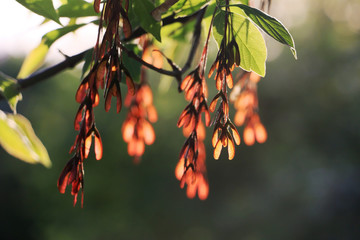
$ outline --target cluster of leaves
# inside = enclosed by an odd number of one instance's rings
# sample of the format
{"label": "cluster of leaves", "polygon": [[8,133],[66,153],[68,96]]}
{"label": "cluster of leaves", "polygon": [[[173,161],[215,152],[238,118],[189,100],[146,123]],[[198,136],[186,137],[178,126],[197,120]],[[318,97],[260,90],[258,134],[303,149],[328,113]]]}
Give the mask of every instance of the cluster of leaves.
{"label": "cluster of leaves", "polygon": [[[235,125],[245,126],[243,137],[245,144],[252,145],[256,140],[260,143],[266,141],[267,133],[258,115],[257,82],[264,76],[267,53],[265,42],[260,29],[279,42],[289,46],[296,59],[296,54],[294,42],[288,30],[278,20],[262,11],[251,6],[247,0],[112,0],[88,2],[84,0],[63,0],[61,6],[55,9],[52,0],[16,0],[21,4],[33,12],[58,23],[61,27],[44,35],[40,43],[26,58],[18,75],[18,79],[27,78],[41,66],[49,49],[53,43],[63,36],[89,24],[98,25],[98,37],[96,45],[84,55],[83,79],[76,94],[76,99],[80,106],[75,118],[75,130],[79,131],[71,151],[74,155],[65,167],[58,181],[59,191],[64,193],[67,185],[71,185],[75,205],[78,192],[83,188],[84,167],[83,162],[89,155],[92,139],[94,139],[96,160],[102,159],[102,144],[99,132],[96,127],[93,109],[100,103],[99,88],[104,88],[105,110],[109,112],[112,95],[117,99],[117,113],[122,108],[121,84],[127,84],[128,93],[124,105],[130,109],[122,128],[124,140],[128,143],[128,152],[137,162],[144,153],[145,144],[150,145],[155,141],[155,133],[150,123],[157,120],[156,110],[152,103],[152,93],[145,73],[149,68],[161,74],[174,77],[179,85],[179,91],[184,91],[186,100],[190,102],[179,118],[178,127],[183,127],[183,133],[187,139],[180,152],[180,158],[175,173],[183,188],[187,183],[187,196],[192,199],[197,193],[200,199],[206,199],[209,193],[209,186],[206,175],[205,132],[205,126],[214,126],[212,141],[214,149],[214,158],[219,159],[223,147],[227,148],[230,161],[235,155],[235,144],[240,144],[240,135]],[[47,166],[51,164],[45,148],[36,137],[28,121],[16,113],[16,104],[21,98],[19,81],[0,74],[0,92],[8,101],[15,114],[6,114],[0,111],[0,144],[11,154],[20,159],[30,162],[41,162]],[[156,46],[163,47],[162,42],[175,42],[193,32],[193,38],[186,64],[181,68],[158,50]],[[209,79],[213,74],[218,92],[208,106],[207,97],[206,65],[208,57],[208,46],[212,35],[218,45],[218,53],[208,73]],[[203,26],[208,32],[199,62],[193,70],[188,72],[200,41],[201,30]],[[237,112],[233,123],[229,116],[229,105],[232,101],[235,105]],[[171,70],[163,69],[163,59],[167,62]],[[240,69],[240,73],[234,77],[233,73],[234,69]],[[210,111],[215,113],[211,121]],[[205,122],[201,117],[203,112],[205,116]],[[229,89],[233,89],[229,97]]]}

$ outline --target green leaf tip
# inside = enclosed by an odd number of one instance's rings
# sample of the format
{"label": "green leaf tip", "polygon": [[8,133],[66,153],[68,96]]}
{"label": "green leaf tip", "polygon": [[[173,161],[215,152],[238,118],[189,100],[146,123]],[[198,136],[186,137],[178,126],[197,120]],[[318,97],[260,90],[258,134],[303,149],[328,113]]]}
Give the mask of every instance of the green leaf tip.
{"label": "green leaf tip", "polygon": [[290,49],[295,59],[297,60],[297,52],[295,48],[296,47],[290,47]]}
{"label": "green leaf tip", "polygon": [[233,7],[237,7],[243,10],[250,20],[266,33],[277,41],[290,47],[290,49],[295,59],[297,59],[297,55],[295,47],[295,43],[292,36],[288,30],[280,21],[273,17],[255,8],[253,8],[243,4],[235,4],[229,6]]}
{"label": "green leaf tip", "polygon": [[62,25],[59,19],[58,13],[56,11],[53,5],[53,4],[52,0],[15,0],[19,3],[31,11],[39,15],[52,20],[61,25]]}

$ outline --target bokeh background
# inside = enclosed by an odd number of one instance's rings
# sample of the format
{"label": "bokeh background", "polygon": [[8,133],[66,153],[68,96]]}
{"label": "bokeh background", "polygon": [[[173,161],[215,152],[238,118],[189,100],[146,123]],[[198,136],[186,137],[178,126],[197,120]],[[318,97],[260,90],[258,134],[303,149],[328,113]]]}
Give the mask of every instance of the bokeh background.
{"label": "bokeh background", "polygon": [[[107,115],[101,107],[96,108],[97,125],[102,135],[105,151],[102,161],[95,161],[93,154],[85,162],[85,202],[83,210],[79,205],[72,207],[72,196],[68,193],[63,195],[58,192],[56,184],[60,172],[70,157],[68,151],[77,133],[73,129],[73,119],[78,107],[73,97],[79,83],[80,69],[69,71],[23,91],[23,101],[18,104],[18,111],[30,120],[36,132],[47,148],[53,163],[51,170],[39,165],[29,165],[13,158],[0,148],[0,239],[214,239],[360,239],[360,14],[360,0],[350,0],[286,1],[274,0],[271,13],[289,27],[295,39],[298,52],[298,60],[294,60],[289,50],[272,40],[268,40],[269,58],[266,78],[259,83],[260,114],[269,134],[268,142],[248,147],[242,144],[236,149],[236,158],[228,162],[226,153],[217,161],[213,160],[211,144],[207,139],[207,164],[210,187],[210,195],[206,201],[188,199],[173,175],[179,151],[185,139],[176,125],[177,119],[186,103],[182,95],[177,93],[176,86],[170,79],[160,79],[159,75],[152,73],[150,83],[155,92],[155,102],[159,115],[159,121],[154,125],[157,139],[153,145],[147,148],[141,164],[135,166],[126,152],[126,146],[121,137],[121,127],[126,111],[116,115],[113,108]],[[2,54],[0,61],[0,71],[15,77],[21,65],[22,58]],[[0,104],[1,110],[8,110],[3,100]]]}

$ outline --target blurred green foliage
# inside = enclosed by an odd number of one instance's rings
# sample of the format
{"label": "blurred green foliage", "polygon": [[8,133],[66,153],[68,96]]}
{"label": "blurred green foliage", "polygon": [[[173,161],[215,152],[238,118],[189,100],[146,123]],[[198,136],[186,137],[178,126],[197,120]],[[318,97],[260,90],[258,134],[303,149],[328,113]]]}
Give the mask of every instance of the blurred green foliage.
{"label": "blurred green foliage", "polygon": [[[211,145],[207,138],[207,165],[210,184],[210,195],[206,201],[187,199],[184,190],[180,189],[174,175],[174,169],[178,159],[178,153],[185,139],[176,127],[177,118],[186,104],[181,94],[177,94],[175,84],[167,93],[155,92],[155,105],[158,109],[160,120],[154,125],[157,136],[155,144],[147,148],[140,165],[134,165],[127,155],[126,146],[121,137],[121,125],[126,112],[116,115],[113,108],[107,115],[101,107],[96,108],[96,121],[104,142],[104,156],[100,162],[92,156],[85,160],[85,208],[72,207],[72,196],[59,194],[56,185],[57,178],[70,156],[67,152],[72,144],[76,134],[73,128],[73,119],[78,107],[74,97],[79,81],[80,70],[64,73],[23,92],[23,101],[18,104],[18,111],[30,120],[37,134],[47,148],[54,167],[49,170],[41,166],[29,165],[14,159],[0,148],[0,188],[2,192],[0,200],[1,211],[0,236],[5,239],[201,239],[360,239],[360,233],[360,126],[360,33],[352,31],[343,23],[334,23],[319,8],[303,25],[292,30],[298,49],[298,62],[287,51],[267,66],[267,77],[259,83],[260,113],[269,134],[269,139],[265,144],[247,147],[242,144],[237,149],[235,159],[229,162],[224,156],[218,161],[213,160]],[[7,59],[1,61],[0,70],[11,76],[16,76],[21,61]],[[159,76],[152,73],[151,85],[156,89]],[[0,108],[6,111],[7,105],[2,100]]]}

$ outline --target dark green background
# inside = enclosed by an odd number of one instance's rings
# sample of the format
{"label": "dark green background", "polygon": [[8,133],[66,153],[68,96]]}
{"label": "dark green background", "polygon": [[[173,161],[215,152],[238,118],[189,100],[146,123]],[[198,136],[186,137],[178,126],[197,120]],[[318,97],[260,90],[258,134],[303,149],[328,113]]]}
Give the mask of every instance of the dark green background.
{"label": "dark green background", "polygon": [[[159,76],[153,73],[150,82],[156,93],[154,101],[159,113],[159,119],[155,126],[157,137],[155,144],[147,148],[140,165],[134,165],[126,152],[126,146],[121,137],[121,125],[125,116],[125,109],[118,116],[113,109],[107,115],[101,107],[96,108],[97,126],[102,136],[104,145],[104,155],[102,161],[96,161],[92,153],[85,163],[85,202],[83,210],[79,205],[73,208],[70,194],[61,195],[56,188],[57,177],[70,157],[68,151],[74,140],[76,133],[73,129],[73,119],[78,107],[74,97],[79,81],[79,70],[67,72],[24,91],[24,100],[18,104],[18,112],[24,115],[31,121],[36,132],[47,148],[53,163],[51,170],[39,165],[29,165],[13,158],[0,149],[0,238],[5,239],[246,239],[360,239],[360,34],[349,29],[346,23],[333,23],[320,8],[302,25],[291,30],[296,41],[299,59],[295,61],[287,48],[278,59],[267,64],[267,76],[259,84],[260,115],[270,137],[265,144],[246,147],[243,143],[237,148],[235,160],[228,161],[224,152],[219,161],[213,161],[208,129],[207,149],[208,153],[207,163],[210,188],[209,198],[205,201],[187,199],[174,176],[174,169],[178,159],[178,153],[185,139],[176,125],[177,119],[186,103],[182,95],[177,93],[175,83],[167,93],[157,92]],[[9,58],[0,60],[0,70],[15,77],[22,61]],[[5,102],[0,102],[1,109],[6,110]],[[209,79],[209,85],[213,87],[214,81]],[[213,89],[209,98],[214,95]]]}

